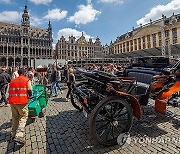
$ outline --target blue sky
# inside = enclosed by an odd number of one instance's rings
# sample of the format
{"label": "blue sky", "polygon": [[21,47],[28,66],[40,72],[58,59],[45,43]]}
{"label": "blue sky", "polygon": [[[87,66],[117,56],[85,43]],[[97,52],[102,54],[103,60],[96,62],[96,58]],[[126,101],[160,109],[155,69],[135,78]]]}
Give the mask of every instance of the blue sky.
{"label": "blue sky", "polygon": [[[180,0],[27,0],[28,9],[30,14],[31,25],[43,28],[47,28],[48,20],[50,19],[52,23],[53,31],[54,44],[56,43],[59,37],[63,35],[66,37],[73,35],[79,37],[83,31],[85,35],[88,39],[90,37],[94,39],[98,36],[103,44],[109,44],[111,40],[114,41],[116,37],[127,32],[128,31],[132,30],[132,27],[137,27],[140,23],[145,24],[151,19],[155,20],[161,17],[162,13],[169,17],[173,12],[180,13]],[[22,11],[23,11],[26,0],[0,0],[0,21],[20,24]]]}

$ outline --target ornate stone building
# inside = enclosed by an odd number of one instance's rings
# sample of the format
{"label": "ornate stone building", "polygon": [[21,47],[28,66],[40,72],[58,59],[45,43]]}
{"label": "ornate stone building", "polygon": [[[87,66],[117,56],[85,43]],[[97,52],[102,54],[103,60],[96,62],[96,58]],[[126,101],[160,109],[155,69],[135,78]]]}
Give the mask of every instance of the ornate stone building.
{"label": "ornate stone building", "polygon": [[104,57],[109,55],[110,53],[110,46],[109,46],[106,44],[102,46],[102,56]]}
{"label": "ornate stone building", "polygon": [[95,42],[93,43],[92,39],[91,38],[87,41],[82,32],[82,36],[79,39],[75,40],[77,39],[73,36],[70,36],[68,40],[67,41],[63,35],[58,41],[56,45],[56,54],[58,59],[73,60],[79,60],[84,59],[97,57],[101,56],[102,50],[102,48],[101,43],[99,38],[97,37]]}
{"label": "ornate stone building", "polygon": [[133,30],[122,35],[117,37],[117,38],[114,43],[113,42],[110,46],[114,48],[109,52],[112,54],[116,54],[125,53],[138,50],[142,50],[146,49],[155,48],[161,47],[164,42],[164,46],[180,44],[180,14],[176,15],[174,13],[171,17],[167,18],[163,15],[161,19],[154,21],[150,20],[149,24],[143,25],[139,25],[141,26],[137,28],[133,28]]}
{"label": "ornate stone building", "polygon": [[0,22],[0,66],[14,66],[31,65],[34,59],[43,59],[52,58],[53,54],[52,47],[52,27],[50,22],[49,20],[48,29],[44,29],[33,27],[30,26],[30,18],[28,13],[27,6],[25,6],[24,11],[22,15],[22,20],[20,25],[16,24],[12,24],[8,23]]}

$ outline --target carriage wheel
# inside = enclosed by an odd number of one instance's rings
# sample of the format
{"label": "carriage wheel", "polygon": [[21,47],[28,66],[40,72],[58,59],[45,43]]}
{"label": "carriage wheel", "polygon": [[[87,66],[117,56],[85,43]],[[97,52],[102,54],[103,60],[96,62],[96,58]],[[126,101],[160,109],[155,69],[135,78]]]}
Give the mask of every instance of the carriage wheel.
{"label": "carriage wheel", "polygon": [[76,97],[79,97],[72,94],[71,95],[71,102],[72,104],[77,110],[82,111],[83,109],[81,105],[78,104],[80,104],[78,98]]}
{"label": "carriage wheel", "polygon": [[96,141],[101,144],[109,146],[109,145],[113,145],[117,144],[117,138],[120,134],[128,132],[131,129],[133,120],[133,114],[132,109],[128,102],[125,100],[121,98],[117,97],[110,97],[100,102],[95,108],[92,112],[90,118],[90,131]]}
{"label": "carriage wheel", "polygon": [[[79,102],[78,96],[74,94],[73,94],[73,92],[71,93],[71,98],[70,99],[71,99],[71,102],[72,104],[77,110],[82,111],[83,109]],[[87,85],[88,84],[87,82],[80,82],[79,84],[76,85],[76,87],[82,86],[82,85]],[[73,91],[73,90],[72,90]]]}

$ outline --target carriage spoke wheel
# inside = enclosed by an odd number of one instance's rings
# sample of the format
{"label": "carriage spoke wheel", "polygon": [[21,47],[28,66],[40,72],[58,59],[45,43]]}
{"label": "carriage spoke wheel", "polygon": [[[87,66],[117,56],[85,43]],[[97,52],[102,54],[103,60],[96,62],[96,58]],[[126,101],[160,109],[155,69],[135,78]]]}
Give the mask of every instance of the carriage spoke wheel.
{"label": "carriage spoke wheel", "polygon": [[113,99],[106,101],[101,102],[97,105],[92,113],[90,120],[90,130],[93,136],[98,143],[105,145],[112,145],[117,144],[117,137],[121,134],[129,131],[132,125],[133,115],[131,107],[126,101],[120,98],[116,99]]}
{"label": "carriage spoke wheel", "polygon": [[[82,107],[80,102],[78,101],[80,101],[78,96],[72,92],[74,91],[72,90],[70,98],[71,100],[72,105],[78,110],[81,111],[83,111],[83,107]],[[87,82],[80,82],[80,83],[75,86],[78,87],[79,87],[83,85],[87,85]]]}
{"label": "carriage spoke wheel", "polygon": [[78,98],[77,97],[79,96],[76,96],[72,94],[71,94],[70,98],[71,96],[71,102],[72,104],[77,110],[82,111],[83,110],[82,106],[81,106]]}

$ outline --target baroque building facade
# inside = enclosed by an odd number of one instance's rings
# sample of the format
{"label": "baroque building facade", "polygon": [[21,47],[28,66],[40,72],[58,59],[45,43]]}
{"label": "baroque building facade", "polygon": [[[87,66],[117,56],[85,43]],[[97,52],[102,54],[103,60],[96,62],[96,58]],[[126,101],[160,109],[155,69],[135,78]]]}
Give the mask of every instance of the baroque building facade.
{"label": "baroque building facade", "polygon": [[71,60],[75,60],[88,59],[92,58],[101,57],[102,55],[102,47],[100,39],[97,37],[94,43],[93,40],[91,38],[87,41],[83,33],[82,32],[82,36],[78,39],[77,39],[73,36],[69,36],[69,37],[67,41],[63,35],[58,41],[56,45],[56,58],[60,59]]}
{"label": "baroque building facade", "polygon": [[102,46],[102,57],[105,57],[109,55],[110,53],[110,46],[109,46],[106,44]]}
{"label": "baroque building facade", "polygon": [[43,29],[30,26],[30,19],[29,14],[27,8],[27,6],[25,6],[22,16],[21,24],[20,25],[16,24],[12,24],[3,22],[0,22],[0,66],[21,66],[26,65],[30,66],[32,62],[36,59],[43,59],[52,58],[53,54],[52,45],[53,38],[52,40],[52,27],[50,21],[49,22],[48,27],[47,29]]}
{"label": "baroque building facade", "polygon": [[150,20],[149,24],[144,25],[140,25],[140,27],[134,28],[133,29],[133,30],[122,35],[117,37],[117,38],[114,42],[110,44],[110,54],[117,54],[129,52],[138,50],[142,50],[152,48],[161,47],[164,42],[164,46],[172,45],[176,44],[180,44],[180,14],[175,15],[174,12],[171,17],[167,18],[166,16],[162,15],[162,18],[158,20],[154,21]]}

